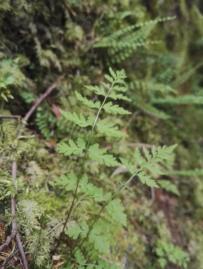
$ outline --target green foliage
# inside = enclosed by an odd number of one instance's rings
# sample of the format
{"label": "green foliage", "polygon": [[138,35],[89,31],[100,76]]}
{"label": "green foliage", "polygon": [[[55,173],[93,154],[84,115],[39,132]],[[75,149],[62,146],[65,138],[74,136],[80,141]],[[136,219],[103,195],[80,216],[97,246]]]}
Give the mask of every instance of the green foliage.
{"label": "green foliage", "polygon": [[[62,115],[68,121],[86,130],[82,136],[79,132],[75,141],[71,138],[67,142],[63,141],[58,144],[58,152],[69,158],[69,162],[71,162],[71,157],[76,157],[72,160],[72,164],[68,174],[55,181],[54,185],[61,190],[61,194],[65,197],[72,192],[73,199],[67,215],[68,221],[65,222],[65,234],[76,243],[76,255],[79,251],[86,252],[92,262],[101,255],[110,255],[110,248],[115,246],[115,242],[114,238],[121,230],[121,228],[127,225],[127,220],[121,200],[117,197],[124,188],[126,188],[134,176],[138,176],[142,183],[151,187],[159,187],[153,178],[163,174],[173,164],[173,154],[174,146],[168,147],[154,147],[149,151],[143,149],[143,156],[138,149],[133,155],[134,164],[121,157],[122,164],[125,164],[133,176],[116,188],[116,191],[109,191],[107,186],[101,183],[100,172],[104,171],[106,177],[110,168],[120,166],[119,158],[102,146],[101,134],[106,140],[123,137],[122,132],[118,127],[114,127],[113,115],[123,115],[130,114],[119,105],[114,105],[113,101],[117,100],[117,94],[122,94],[125,100],[125,93],[127,89],[124,82],[125,74],[123,71],[114,71],[110,69],[109,74],[105,76],[106,81],[99,86],[88,86],[92,93],[103,97],[103,101],[94,101],[77,93],[77,99],[86,109],[86,115],[78,115],[77,112],[63,112]],[[97,168],[90,175],[88,167],[96,164]],[[82,221],[78,212],[84,211],[86,216]],[[81,199],[81,205],[73,211],[74,205],[76,208]],[[77,163],[81,166],[78,172]],[[88,121],[89,118],[96,119]],[[90,214],[93,209],[93,216]],[[93,111],[97,108],[97,112]]]}
{"label": "green foliage", "polygon": [[160,241],[157,242],[156,253],[156,254],[158,257],[158,262],[160,266],[160,268],[166,268],[168,262],[179,266],[182,268],[187,268],[189,260],[188,254],[179,247],[165,241],[160,240]]}
{"label": "green foliage", "polygon": [[158,182],[160,187],[163,189],[176,195],[179,195],[180,194],[178,189],[176,185],[168,180],[161,180]]}
{"label": "green foliage", "polygon": [[125,133],[124,133],[120,130],[119,129],[118,125],[117,125],[113,122],[108,119],[102,119],[104,120],[100,120],[97,125],[97,128],[99,135],[104,136],[108,136],[109,138],[120,139],[125,136]]}
{"label": "green foliage", "polygon": [[[35,119],[37,127],[43,136],[47,139],[51,138],[53,135],[53,131],[51,131],[56,124],[56,119],[50,111],[50,110],[47,105],[43,108],[39,108],[36,114],[36,119]],[[28,96],[27,99],[28,101]]]}
{"label": "green foliage", "polygon": [[2,200],[2,201],[7,198],[10,197],[10,196],[13,192],[13,187],[10,180],[9,179],[9,175],[3,172],[1,172],[0,177],[0,194],[1,192],[0,200]]}
{"label": "green foliage", "polygon": [[99,164],[103,164],[110,167],[113,167],[118,165],[118,163],[113,155],[109,154],[106,154],[106,150],[104,149],[100,149],[98,144],[95,144],[91,145],[88,151],[88,154],[91,160],[94,161],[98,162]]}
{"label": "green foliage", "polygon": [[9,98],[13,98],[13,95],[11,94],[11,90],[13,86],[18,87],[22,87],[25,81],[25,77],[23,73],[21,71],[18,64],[19,59],[18,58],[14,60],[8,59],[6,59],[0,60],[0,75],[1,79],[0,80],[0,96],[2,100],[7,101],[8,101]]}
{"label": "green foliage", "polygon": [[139,47],[146,47],[147,45],[155,43],[156,41],[149,40],[149,37],[156,25],[160,22],[162,22],[174,19],[174,17],[166,17],[164,18],[159,18],[142,23],[140,23],[133,25],[128,26],[122,29],[120,29],[108,36],[103,38],[94,45],[95,48],[107,48],[108,50],[109,55],[111,58],[113,62],[118,62],[118,63],[123,61],[130,57]]}
{"label": "green foliage", "polygon": [[[14,190],[11,179],[11,161],[15,158],[18,164],[17,179],[18,190],[17,197],[18,225],[27,255],[30,268],[90,268],[160,268],[177,266],[194,269],[203,267],[202,256],[202,218],[203,212],[202,189],[202,116],[202,25],[202,1],[120,1],[111,0],[31,1],[26,0],[8,1],[0,1],[0,24],[1,28],[0,57],[0,91],[1,115],[19,115],[23,117],[34,101],[39,96],[62,74],[63,79],[60,84],[35,112],[17,140],[16,133],[21,127],[21,121],[0,118],[0,198],[1,202],[0,219],[5,219],[8,235],[10,230],[10,197]],[[163,220],[168,230],[159,238],[159,227]],[[7,263],[11,267],[19,259],[15,257]],[[174,153],[174,146],[168,147],[162,145],[179,145]],[[113,67],[105,76],[109,63]],[[112,70],[124,68],[126,73]],[[173,244],[177,240],[179,247]],[[182,250],[187,246],[187,252]]]}
{"label": "green foliage", "polygon": [[76,143],[72,140],[70,139],[68,142],[68,143],[63,142],[58,145],[58,152],[64,154],[64,156],[72,156],[70,155],[80,156],[82,154],[86,147],[85,142],[82,138],[78,138]]}
{"label": "green foliage", "polygon": [[79,126],[79,127],[83,127],[83,128],[85,127],[92,126],[93,120],[94,119],[90,117],[86,118],[84,115],[80,114],[81,115],[76,114],[76,112],[62,112],[63,117],[68,121],[69,121]]}
{"label": "green foliage", "polygon": [[[152,147],[151,151],[147,150],[148,149],[143,149],[143,156],[139,149],[136,150],[133,157],[133,162],[125,159],[121,159],[122,163],[128,170],[131,173],[132,177],[137,176],[142,183],[150,187],[159,187],[159,183],[157,182],[152,178],[157,177],[158,177],[164,174],[165,174],[165,169],[169,169],[172,166],[174,157],[173,154],[174,148],[177,146],[172,146],[168,147],[164,146],[162,147]],[[167,190],[166,184],[166,180],[165,183],[165,187]],[[162,182],[163,184],[163,181],[159,181]]]}

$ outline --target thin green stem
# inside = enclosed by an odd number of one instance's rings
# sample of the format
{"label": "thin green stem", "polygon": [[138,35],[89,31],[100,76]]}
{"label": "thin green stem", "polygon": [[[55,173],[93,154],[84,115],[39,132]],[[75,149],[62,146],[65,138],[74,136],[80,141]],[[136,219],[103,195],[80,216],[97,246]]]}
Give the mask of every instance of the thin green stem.
{"label": "thin green stem", "polygon": [[101,112],[106,102],[106,101],[110,94],[115,84],[115,82],[113,82],[107,93],[107,94],[104,99],[99,109],[95,118],[95,120],[92,127],[92,133],[93,131],[94,130],[98,120]]}

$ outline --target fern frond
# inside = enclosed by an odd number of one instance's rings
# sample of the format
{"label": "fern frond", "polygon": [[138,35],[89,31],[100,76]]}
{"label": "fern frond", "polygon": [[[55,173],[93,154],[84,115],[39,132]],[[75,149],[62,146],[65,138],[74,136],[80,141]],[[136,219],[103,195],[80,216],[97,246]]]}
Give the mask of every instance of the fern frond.
{"label": "fern frond", "polygon": [[57,147],[57,151],[65,156],[70,156],[72,155],[77,156],[81,156],[86,147],[86,143],[85,142],[82,138],[78,138],[76,142],[74,142],[71,138],[68,142],[68,143],[63,142],[59,143]]}
{"label": "fern frond", "polygon": [[112,200],[108,205],[107,208],[107,212],[111,217],[113,221],[123,226],[126,226],[127,222],[127,218],[125,213],[124,212],[124,208],[120,200],[118,199],[114,199],[116,200]]}
{"label": "fern frond", "polygon": [[75,222],[77,221],[73,221],[69,223],[67,229],[66,228],[65,232],[68,236],[74,240],[78,239],[80,235],[81,238],[85,238],[86,234],[87,235],[89,227],[88,226],[86,222],[81,223]]}
{"label": "fern frond", "polygon": [[139,172],[137,175],[142,184],[143,184],[149,187],[154,188],[158,188],[159,186],[155,180],[150,176],[146,174],[142,171],[143,172]]}
{"label": "fern frond", "polygon": [[94,102],[83,96],[78,92],[76,92],[76,98],[84,105],[89,108],[94,108],[92,109],[97,108],[98,108],[102,105],[101,104],[99,101],[95,102]]}
{"label": "fern frond", "polygon": [[[167,146],[159,147],[154,147],[150,150],[145,148],[142,152],[140,149],[136,149],[133,159],[134,162],[127,160],[123,158],[120,159],[122,164],[123,164],[133,176],[137,176],[142,183],[150,187],[159,187],[158,183],[155,179],[159,176],[166,174],[166,170],[171,169],[174,160],[174,156],[173,152],[176,146],[177,145],[172,145],[174,146],[165,147]],[[132,181],[133,177],[131,177]]]}
{"label": "fern frond", "polygon": [[202,105],[203,103],[203,96],[187,95],[183,96],[170,97],[162,98],[154,98],[152,101],[153,104],[160,104],[177,105]]}
{"label": "fern frond", "polygon": [[50,110],[50,109],[47,105],[43,105],[45,106],[41,107],[37,110],[36,117],[35,121],[38,128],[43,136],[47,139],[49,139],[53,134],[53,128],[56,123],[56,119]]}
{"label": "fern frond", "polygon": [[125,136],[125,134],[121,131],[120,131],[118,127],[115,123],[109,121],[109,120],[103,119],[105,120],[100,120],[97,124],[97,129],[98,133],[107,137],[116,138],[121,138]]}
{"label": "fern frond", "polygon": [[91,160],[98,162],[100,164],[104,164],[109,167],[113,167],[118,165],[118,163],[113,155],[109,154],[106,154],[106,149],[101,149],[98,144],[91,145],[88,151],[89,156]]}
{"label": "fern frond", "polygon": [[105,111],[106,112],[110,114],[121,115],[127,115],[131,114],[130,112],[123,108],[118,105],[115,105],[111,102],[109,102],[105,104],[103,108]]}
{"label": "fern frond", "polygon": [[90,126],[92,126],[92,125],[94,121],[94,117],[92,116],[85,117],[83,114],[78,114],[75,112],[72,113],[70,112],[61,111],[63,117],[67,120],[83,128]]}
{"label": "fern frond", "polygon": [[176,195],[180,195],[180,194],[176,185],[168,180],[159,180],[158,183],[160,187],[168,192],[172,193]]}
{"label": "fern frond", "polygon": [[[86,86],[87,89],[92,92],[99,96],[101,96],[105,97],[106,95],[106,91],[104,85],[104,83],[102,88],[102,84],[99,88],[99,86]],[[109,98],[113,99],[114,100],[123,100],[129,102],[131,101],[131,99],[121,93],[118,93],[112,92],[109,94]],[[106,85],[105,85],[106,87],[108,86]],[[115,88],[117,88],[116,86]]]}
{"label": "fern frond", "polygon": [[96,202],[103,202],[108,200],[109,199],[109,195],[106,191],[106,194],[103,189],[89,182],[87,177],[88,176],[84,175],[81,180],[80,184],[79,185],[79,191],[85,194],[85,195],[87,199],[91,198],[92,199]]}
{"label": "fern frond", "polygon": [[147,40],[152,31],[158,23],[163,22],[174,19],[174,17],[166,17],[164,18],[159,18],[143,23],[135,24],[119,30],[110,35],[105,37],[94,45],[95,48],[107,48],[110,55],[113,60],[114,61],[119,62],[123,61],[129,57],[135,52],[137,48],[141,46],[145,46],[149,44],[158,41],[149,41]]}
{"label": "fern frond", "polygon": [[152,147],[151,151],[145,148],[143,150],[143,155],[141,154],[140,149],[136,149],[134,156],[135,161],[137,165],[149,171],[153,174],[155,175],[159,175],[163,173],[164,169],[164,167],[169,166],[171,166],[174,160],[174,157],[173,152],[176,146],[177,145],[172,145],[174,146],[165,147],[167,146],[159,147]]}
{"label": "fern frond", "polygon": [[166,120],[170,118],[170,115],[169,115],[161,110],[156,108],[156,107],[152,105],[154,104],[147,103],[142,100],[138,98],[136,98],[136,102],[135,100],[134,105],[140,109],[142,111],[148,115],[159,119]]}
{"label": "fern frond", "polygon": [[59,178],[54,182],[55,186],[59,187],[61,190],[69,192],[70,191],[74,191],[76,187],[77,181],[78,179],[76,175],[72,170],[68,175],[63,175],[63,176]]}
{"label": "fern frond", "polygon": [[123,100],[129,101],[131,100],[124,95],[124,94],[128,89],[127,85],[125,82],[126,75],[124,71],[125,70],[115,71],[111,68],[109,68],[109,74],[106,74],[105,76],[106,82],[101,83],[101,85],[99,86],[94,86],[90,85],[85,87],[91,92],[92,92],[97,95],[106,97],[108,94],[108,98],[110,98],[116,100],[118,99]]}

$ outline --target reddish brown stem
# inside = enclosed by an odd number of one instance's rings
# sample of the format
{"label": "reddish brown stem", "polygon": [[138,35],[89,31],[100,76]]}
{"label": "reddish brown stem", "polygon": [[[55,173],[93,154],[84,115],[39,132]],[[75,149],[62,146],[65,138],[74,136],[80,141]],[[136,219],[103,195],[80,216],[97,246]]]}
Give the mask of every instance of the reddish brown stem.
{"label": "reddish brown stem", "polygon": [[64,76],[60,76],[53,84],[49,86],[45,92],[40,96],[39,96],[33,104],[32,106],[26,114],[24,118],[23,117],[23,122],[26,124],[39,105],[51,94],[63,77]]}

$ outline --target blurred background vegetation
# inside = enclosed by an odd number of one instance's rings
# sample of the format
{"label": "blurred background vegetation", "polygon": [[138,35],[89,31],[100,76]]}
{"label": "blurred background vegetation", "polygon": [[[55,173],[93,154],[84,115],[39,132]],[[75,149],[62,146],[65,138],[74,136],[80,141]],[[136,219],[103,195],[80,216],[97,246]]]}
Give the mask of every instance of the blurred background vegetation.
{"label": "blurred background vegetation", "polygon": [[[168,178],[176,185],[178,191],[148,190],[141,186],[131,186],[130,194],[126,191],[122,196],[127,213],[129,225],[122,235],[122,240],[118,239],[118,248],[123,249],[124,268],[167,269],[185,268],[194,269],[203,269],[203,98],[203,2],[199,0],[167,0],[103,0],[62,0],[58,1],[50,0],[0,0],[0,96],[1,114],[24,115],[36,98],[53,82],[62,74],[64,78],[59,88],[38,109],[28,127],[28,133],[35,133],[35,141],[28,147],[36,149],[27,157],[28,163],[27,169],[21,162],[20,172],[23,176],[25,189],[29,189],[29,198],[31,197],[42,205],[46,203],[46,210],[53,215],[62,202],[47,194],[48,182],[54,179],[63,169],[64,162],[55,154],[55,148],[58,141],[68,136],[70,131],[64,128],[60,116],[60,110],[76,106],[74,91],[85,92],[84,85],[100,83],[110,66],[116,69],[126,69],[128,88],[127,96],[132,100],[129,108],[132,114],[125,123],[126,128],[130,126],[128,139],[122,145],[121,151],[126,152],[128,147],[149,147],[153,145],[168,145],[177,144],[174,169]],[[0,212],[4,216],[8,205],[5,190],[0,184],[1,199]],[[0,126],[9,132],[12,140],[12,131],[8,123]],[[8,177],[2,163],[1,179]]]}

